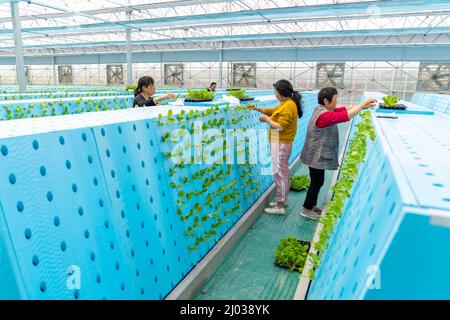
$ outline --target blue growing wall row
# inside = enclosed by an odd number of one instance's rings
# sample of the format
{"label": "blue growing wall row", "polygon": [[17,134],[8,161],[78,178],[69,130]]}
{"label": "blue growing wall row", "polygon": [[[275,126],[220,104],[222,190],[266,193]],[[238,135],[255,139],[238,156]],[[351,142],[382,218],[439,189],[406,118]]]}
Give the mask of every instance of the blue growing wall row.
{"label": "blue growing wall row", "polygon": [[27,93],[20,94],[18,93],[4,94],[0,94],[0,101],[7,100],[21,100],[38,99],[61,98],[81,97],[86,98],[86,97],[107,96],[120,96],[129,95],[132,93],[125,91],[95,91],[81,92],[83,91],[69,92],[71,91],[61,92],[56,91],[54,92]]}
{"label": "blue growing wall row", "polygon": [[119,96],[81,97],[62,98],[57,100],[53,99],[41,99],[19,100],[8,100],[0,101],[0,119],[5,120],[46,116],[50,116],[80,113],[92,111],[113,110],[118,109],[131,108],[133,104],[133,96],[120,96]]}
{"label": "blue growing wall row", "polygon": [[450,95],[426,93],[424,92],[416,92],[411,99],[411,102],[420,105],[424,106],[429,108],[443,113],[450,114]]}
{"label": "blue growing wall row", "polygon": [[[174,133],[176,128],[188,128],[193,120],[167,121],[180,114],[181,110],[201,112],[203,122],[225,119],[221,128],[268,129],[258,121],[258,114],[232,106],[228,109],[223,107],[207,115],[207,107],[174,107],[172,116],[165,107],[132,109],[63,116],[7,121],[0,130],[0,258],[1,299],[163,299],[204,256],[273,182],[272,176],[260,174],[262,168],[271,165],[188,165],[176,168],[164,155],[173,148],[171,141],[161,141],[166,132]],[[298,155],[304,140],[306,126],[317,99],[315,93],[304,93],[304,117],[300,121],[292,159]],[[195,216],[204,217],[215,211],[223,222],[207,240],[200,243],[195,250],[189,251],[197,237],[204,235],[217,220],[211,218],[193,230],[194,237],[185,235],[195,223]],[[205,187],[206,193],[195,195],[180,207],[178,203],[181,189],[187,193],[204,187],[206,178],[223,178]],[[257,142],[261,147],[261,152],[268,156],[268,141],[265,133]],[[199,179],[183,183],[183,178],[189,179],[202,169],[212,170]],[[201,208],[184,221],[180,218],[195,208],[196,202]],[[259,102],[262,106],[273,107],[277,102],[270,100]],[[219,190],[208,204],[206,194],[215,194]],[[165,115],[158,121],[158,113]]]}
{"label": "blue growing wall row", "polygon": [[[373,112],[372,117],[377,134],[377,138],[374,143],[368,143],[367,161],[360,167],[359,176],[351,191],[351,196],[346,202],[343,214],[336,226],[328,248],[309,290],[308,299],[450,299],[450,276],[448,272],[450,265],[450,251],[446,248],[450,234],[450,174],[447,160],[450,155],[450,145],[448,141],[450,134],[450,117],[430,114],[398,114],[398,119],[377,118],[377,113]],[[409,107],[414,108],[413,104],[401,101]],[[355,129],[353,125],[352,135]]]}

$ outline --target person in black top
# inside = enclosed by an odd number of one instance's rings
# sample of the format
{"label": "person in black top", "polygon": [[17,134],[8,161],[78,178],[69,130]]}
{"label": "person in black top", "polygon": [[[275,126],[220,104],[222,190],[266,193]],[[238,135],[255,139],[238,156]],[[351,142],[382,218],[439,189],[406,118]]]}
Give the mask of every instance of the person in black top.
{"label": "person in black top", "polygon": [[210,85],[210,87],[206,89],[210,92],[215,92],[217,87],[217,83],[216,82],[212,82]]}
{"label": "person in black top", "polygon": [[134,96],[133,107],[156,106],[158,102],[164,100],[169,99],[173,99],[177,97],[175,94],[171,93],[166,94],[166,95],[154,98],[150,97],[155,93],[155,82],[153,78],[149,76],[144,76],[139,79],[137,87],[134,92]]}

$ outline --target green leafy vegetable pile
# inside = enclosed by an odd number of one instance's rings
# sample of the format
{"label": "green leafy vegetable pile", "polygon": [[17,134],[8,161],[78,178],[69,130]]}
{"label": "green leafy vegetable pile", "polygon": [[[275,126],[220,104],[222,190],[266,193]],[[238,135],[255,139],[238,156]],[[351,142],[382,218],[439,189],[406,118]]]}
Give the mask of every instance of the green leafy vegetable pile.
{"label": "green leafy vegetable pile", "polygon": [[125,88],[125,90],[136,90],[137,89],[137,85],[127,85]]}
{"label": "green leafy vegetable pile", "polygon": [[189,89],[188,92],[188,97],[189,99],[204,100],[208,100],[213,99],[215,95],[214,94],[213,92],[209,92],[209,91],[205,89],[199,90],[193,90]]}
{"label": "green leafy vegetable pile", "polygon": [[365,160],[367,149],[367,138],[374,141],[376,137],[375,132],[371,118],[370,112],[365,112],[360,114],[363,119],[360,123],[356,125],[357,129],[353,138],[349,143],[340,172],[340,176],[332,190],[334,191],[334,197],[328,205],[326,211],[322,216],[320,220],[322,228],[319,234],[319,240],[311,245],[317,251],[310,255],[312,264],[314,268],[311,268],[309,277],[314,280],[314,269],[319,266],[323,255],[328,247],[330,238],[333,233],[335,224],[337,223],[343,212],[345,204],[345,200],[350,197],[350,191],[359,174],[359,167]]}
{"label": "green leafy vegetable pile", "polygon": [[290,272],[294,271],[302,272],[304,266],[307,258],[308,252],[310,247],[308,243],[301,242],[292,236],[284,239],[281,239],[278,247],[275,252],[275,264],[282,267],[288,268]]}
{"label": "green leafy vegetable pile", "polygon": [[290,182],[291,180],[291,189],[299,191],[303,190],[308,188],[311,182],[309,178],[305,175],[301,175],[303,176],[295,176],[291,177]]}
{"label": "green leafy vegetable pile", "polygon": [[240,89],[240,90],[231,91],[228,93],[229,95],[239,99],[243,99],[248,98],[246,91],[244,89]]}
{"label": "green leafy vegetable pile", "polygon": [[394,96],[387,96],[383,98],[384,104],[389,107],[393,107],[397,105],[399,100],[398,97]]}

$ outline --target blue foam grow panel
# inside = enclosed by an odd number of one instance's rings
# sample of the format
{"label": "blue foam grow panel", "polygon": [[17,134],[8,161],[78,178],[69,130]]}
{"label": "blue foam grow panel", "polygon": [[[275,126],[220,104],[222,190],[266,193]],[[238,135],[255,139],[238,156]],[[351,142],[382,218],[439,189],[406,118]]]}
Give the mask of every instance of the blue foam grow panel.
{"label": "blue foam grow panel", "polygon": [[[177,142],[163,139],[167,132],[174,134],[177,130],[188,129],[197,119],[185,117],[190,111],[199,113],[206,124],[224,119],[222,128],[263,129],[264,134],[248,141],[257,144],[262,155],[269,159],[266,125],[260,123],[256,112],[221,107],[206,115],[209,109],[189,107],[173,108],[169,115],[169,107],[153,107],[88,113],[60,116],[5,121],[0,123],[0,205],[0,277],[2,281],[0,299],[163,299],[190,271],[236,222],[273,182],[270,162],[252,166],[235,164],[215,164],[176,165],[166,158],[166,153],[175,149]],[[292,157],[298,156],[308,122],[317,98],[313,93],[304,95],[305,118],[301,119]],[[205,241],[201,241],[194,250],[190,250],[200,236],[206,239],[206,233],[213,230]],[[221,219],[221,225],[213,227]],[[268,175],[260,174],[265,169]],[[182,147],[190,148],[186,142]]]}
{"label": "blue foam grow panel", "polygon": [[[351,191],[351,197],[347,200],[343,214],[336,226],[333,235],[308,293],[308,299],[450,299],[450,275],[448,271],[450,264],[450,251],[446,248],[450,235],[450,173],[448,160],[450,156],[450,117],[415,115],[398,115],[398,119],[389,119],[377,118],[374,114],[372,118],[377,134],[374,144],[369,144],[366,162],[361,166],[359,176]],[[363,98],[374,95],[370,93]]]}

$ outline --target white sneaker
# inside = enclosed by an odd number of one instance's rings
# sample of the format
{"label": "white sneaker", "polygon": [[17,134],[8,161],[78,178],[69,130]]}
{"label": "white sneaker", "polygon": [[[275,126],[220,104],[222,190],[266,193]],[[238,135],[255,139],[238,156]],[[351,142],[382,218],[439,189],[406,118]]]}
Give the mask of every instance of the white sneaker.
{"label": "white sneaker", "polygon": [[319,207],[314,206],[312,210],[317,213],[320,214],[322,213],[322,209],[318,208]]}
{"label": "white sneaker", "polygon": [[275,206],[276,207],[269,207],[264,209],[264,211],[266,214],[277,215],[285,215],[285,212],[286,214],[285,208],[279,208]]}
{"label": "white sneaker", "polygon": [[304,210],[300,211],[300,216],[315,220],[321,219],[320,218],[320,214],[312,209],[312,210],[304,208],[302,209]]}
{"label": "white sneaker", "polygon": [[[270,202],[269,205],[269,207],[276,207],[278,204],[278,202]],[[289,207],[288,206],[288,204],[285,204],[285,208]]]}

